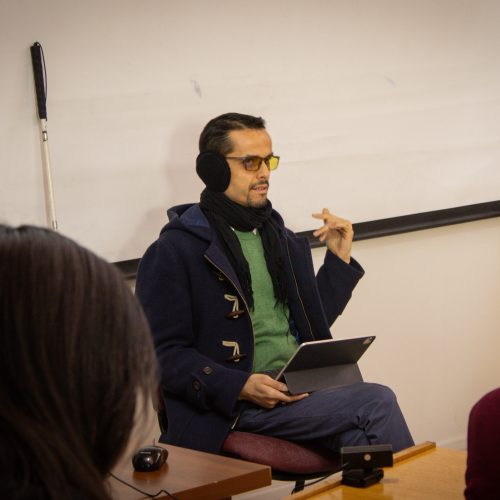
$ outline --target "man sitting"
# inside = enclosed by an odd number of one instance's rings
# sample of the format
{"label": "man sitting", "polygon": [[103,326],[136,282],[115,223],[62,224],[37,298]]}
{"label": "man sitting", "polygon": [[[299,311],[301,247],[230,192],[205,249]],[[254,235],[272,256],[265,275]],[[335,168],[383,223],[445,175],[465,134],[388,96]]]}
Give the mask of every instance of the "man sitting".
{"label": "man sitting", "polygon": [[288,230],[268,199],[271,173],[279,164],[263,119],[233,112],[212,119],[201,132],[197,171],[207,187],[201,194],[200,203],[174,207],[168,211],[170,221],[144,255],[138,270],[136,290],[150,323],[161,370],[161,386],[168,417],[167,443],[218,453],[231,428],[296,441],[315,441],[335,451],[342,445],[391,444],[396,451],[412,445],[413,441],[393,392],[388,388],[377,384],[361,383],[297,395],[288,395],[286,385],[263,372],[282,367],[301,342],[332,338],[328,328],[342,312],[364,271],[351,256],[353,231],[351,223],[332,214],[326,209],[312,216],[324,222],[315,234],[327,247],[324,263],[315,277],[309,242]]}

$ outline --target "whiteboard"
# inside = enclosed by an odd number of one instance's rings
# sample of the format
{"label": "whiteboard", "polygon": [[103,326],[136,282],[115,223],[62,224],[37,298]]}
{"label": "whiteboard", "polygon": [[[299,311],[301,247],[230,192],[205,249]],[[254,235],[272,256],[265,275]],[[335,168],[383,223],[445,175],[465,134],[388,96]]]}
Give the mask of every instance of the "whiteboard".
{"label": "whiteboard", "polygon": [[199,132],[210,118],[231,110],[265,117],[275,153],[282,157],[279,169],[271,174],[270,199],[292,229],[303,232],[318,226],[310,214],[326,207],[355,223],[500,199],[500,2],[492,0],[252,0],[100,0],[2,1],[0,16],[0,160],[0,222],[46,224],[40,145],[29,46],[38,40],[43,45],[48,71],[48,125],[54,189],[60,230],[111,261],[139,258],[166,221],[166,209],[174,204],[198,201],[202,185],[194,171]]}

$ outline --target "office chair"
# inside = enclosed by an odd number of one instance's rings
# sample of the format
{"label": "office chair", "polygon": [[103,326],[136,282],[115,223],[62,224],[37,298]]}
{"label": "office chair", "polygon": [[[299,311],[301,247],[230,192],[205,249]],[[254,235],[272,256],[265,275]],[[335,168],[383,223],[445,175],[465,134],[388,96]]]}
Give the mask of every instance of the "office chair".
{"label": "office chair", "polygon": [[[295,481],[295,486],[292,493],[303,490],[306,480],[314,479],[329,475],[341,470],[340,453],[334,453],[317,445],[306,443],[297,443],[274,437],[239,431],[231,431],[224,441],[221,452],[225,455],[243,460],[270,466],[273,479],[281,481]],[[160,394],[155,405],[162,434],[166,434],[168,423],[163,399]]]}
{"label": "office chair", "polygon": [[331,452],[325,448],[307,443],[297,443],[274,437],[239,431],[231,431],[223,443],[222,452],[229,456],[270,466],[272,470],[272,478],[281,481],[295,481],[295,486],[292,493],[303,490],[306,480],[319,478],[332,474],[341,470],[340,454]]}

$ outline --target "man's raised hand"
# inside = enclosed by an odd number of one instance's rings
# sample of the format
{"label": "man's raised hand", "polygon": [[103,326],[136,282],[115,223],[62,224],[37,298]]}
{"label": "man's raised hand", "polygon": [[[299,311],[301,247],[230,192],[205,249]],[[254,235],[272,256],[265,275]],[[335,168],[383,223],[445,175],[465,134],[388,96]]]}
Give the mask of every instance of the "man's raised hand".
{"label": "man's raised hand", "polygon": [[352,242],[354,234],[351,222],[331,214],[327,208],[323,208],[322,212],[311,214],[314,218],[323,220],[324,225],[313,233],[320,241],[324,242],[329,250],[347,263],[350,262]]}

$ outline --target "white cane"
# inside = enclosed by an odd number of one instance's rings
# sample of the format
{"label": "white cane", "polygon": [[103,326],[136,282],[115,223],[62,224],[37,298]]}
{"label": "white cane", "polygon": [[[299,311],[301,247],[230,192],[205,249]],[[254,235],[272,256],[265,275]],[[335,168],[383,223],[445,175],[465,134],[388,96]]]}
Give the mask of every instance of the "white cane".
{"label": "white cane", "polygon": [[45,63],[43,55],[43,50],[39,42],[35,42],[30,48],[33,68],[35,88],[37,101],[37,109],[40,122],[42,161],[43,174],[45,190],[46,210],[48,224],[53,230],[57,230],[57,221],[52,180],[48,141],[47,122],[46,97],[47,93]]}

